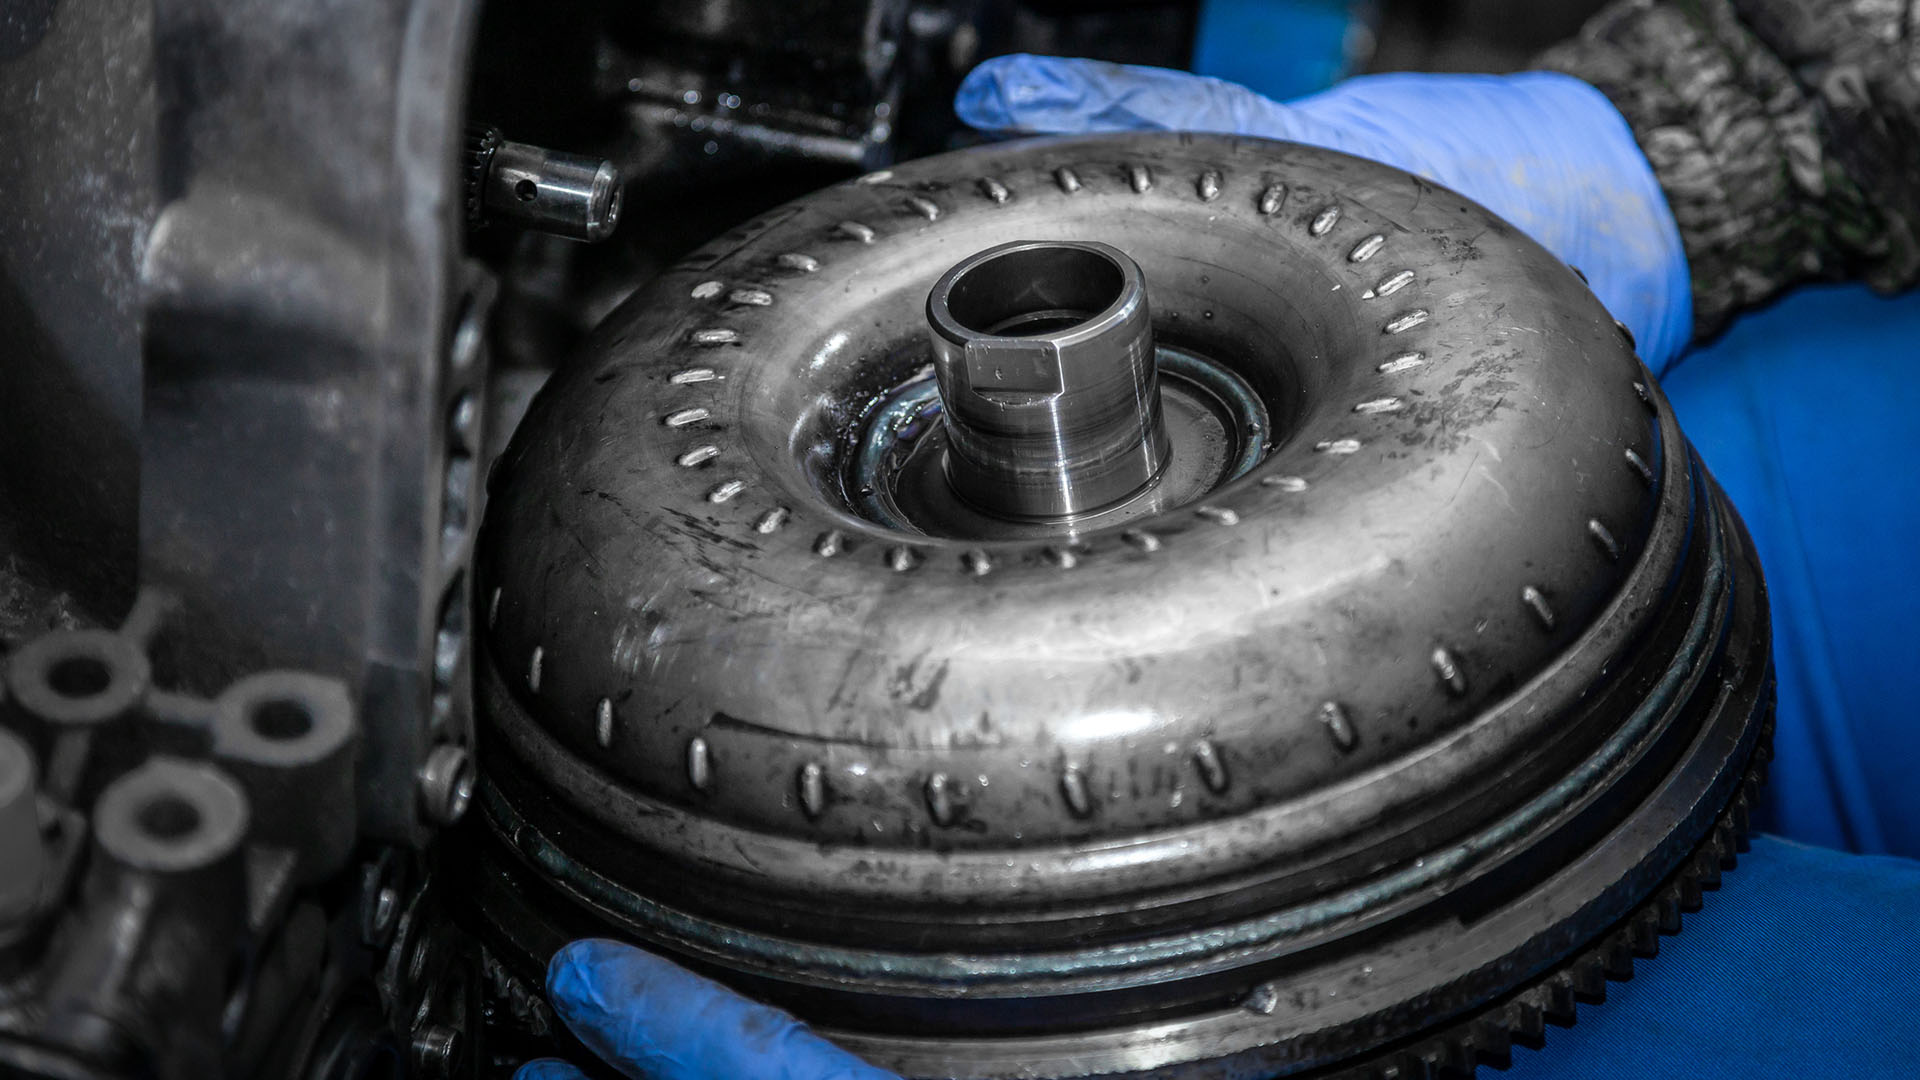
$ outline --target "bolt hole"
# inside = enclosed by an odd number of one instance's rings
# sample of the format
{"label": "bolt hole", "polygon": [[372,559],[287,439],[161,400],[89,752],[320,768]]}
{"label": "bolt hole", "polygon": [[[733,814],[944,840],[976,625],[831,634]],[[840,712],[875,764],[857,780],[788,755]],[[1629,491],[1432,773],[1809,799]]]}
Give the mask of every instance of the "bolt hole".
{"label": "bolt hole", "polygon": [[93,697],[105,691],[112,682],[112,669],[102,660],[93,656],[70,656],[56,661],[48,670],[48,682],[52,689],[64,697],[76,699]]}
{"label": "bolt hole", "polygon": [[138,811],[137,820],[142,830],[155,839],[166,841],[177,841],[198,829],[201,823],[201,812],[189,801],[175,794],[161,794],[148,802]]}
{"label": "bolt hole", "polygon": [[312,713],[304,703],[288,699],[273,699],[258,703],[252,708],[249,717],[253,729],[265,739],[280,741],[297,739],[309,733],[315,724]]}
{"label": "bolt hole", "polygon": [[537,187],[531,179],[521,179],[514,186],[514,193],[521,202],[531,202],[537,197]]}

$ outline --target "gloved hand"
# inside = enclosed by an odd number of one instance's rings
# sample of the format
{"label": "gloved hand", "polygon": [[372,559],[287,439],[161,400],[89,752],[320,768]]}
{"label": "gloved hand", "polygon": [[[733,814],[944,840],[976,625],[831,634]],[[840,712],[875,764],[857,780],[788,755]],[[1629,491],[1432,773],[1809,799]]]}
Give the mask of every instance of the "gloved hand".
{"label": "gloved hand", "polygon": [[1587,276],[1598,298],[1634,333],[1645,363],[1659,374],[1689,342],[1692,323],[1691,286],[1678,228],[1652,170],[1624,119],[1602,93],[1572,77],[1543,71],[1507,76],[1396,74],[1357,78],[1290,104],[1276,103],[1235,84],[1170,70],[1021,54],[988,59],[969,74],[955,99],[960,119],[988,132],[1061,133],[1173,130],[1252,135],[1319,145],[1398,166],[1465,194],[1516,225]]}
{"label": "gloved hand", "polygon": [[[586,939],[564,946],[550,961],[547,979],[548,996],[557,1014],[582,1043],[625,1075],[646,1080],[899,1080],[892,1074],[869,1065],[813,1033],[783,1011],[747,1000],[713,982],[658,957],[610,940]],[[514,1080],[587,1080],[577,1068],[553,1058],[522,1065]]]}

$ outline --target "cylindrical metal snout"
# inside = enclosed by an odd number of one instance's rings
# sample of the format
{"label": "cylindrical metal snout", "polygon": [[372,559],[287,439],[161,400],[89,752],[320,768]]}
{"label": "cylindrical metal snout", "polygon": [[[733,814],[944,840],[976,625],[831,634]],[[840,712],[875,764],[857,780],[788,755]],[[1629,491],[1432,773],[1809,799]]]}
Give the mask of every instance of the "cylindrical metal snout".
{"label": "cylindrical metal snout", "polygon": [[482,196],[487,212],[533,228],[574,239],[597,242],[612,234],[618,223],[622,200],[622,178],[610,161],[500,139],[493,150]]}
{"label": "cylindrical metal snout", "polygon": [[999,245],[964,259],[941,278],[928,298],[928,316],[949,443],[945,474],[957,494],[984,511],[1013,519],[1058,519],[1100,511],[1141,491],[1160,474],[1169,454],[1157,383],[1157,371],[1144,278],[1138,266],[1120,250],[1097,242],[1022,242]]}

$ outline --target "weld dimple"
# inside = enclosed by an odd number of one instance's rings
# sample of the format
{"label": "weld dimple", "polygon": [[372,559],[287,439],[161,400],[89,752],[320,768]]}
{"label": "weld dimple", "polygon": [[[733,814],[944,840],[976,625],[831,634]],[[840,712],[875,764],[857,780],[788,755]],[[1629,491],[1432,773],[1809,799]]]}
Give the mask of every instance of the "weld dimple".
{"label": "weld dimple", "polygon": [[1655,477],[1652,469],[1646,460],[1641,457],[1633,448],[1629,447],[1624,450],[1624,458],[1628,465],[1643,482],[1650,486],[1654,483]]}
{"label": "weld dimple", "polygon": [[1086,780],[1079,767],[1070,764],[1065,766],[1061,774],[1060,785],[1063,798],[1072,816],[1083,819],[1091,815],[1092,803]]}
{"label": "weld dimple", "polygon": [[1400,334],[1425,322],[1430,318],[1430,312],[1425,309],[1412,309],[1391,319],[1384,325],[1383,329],[1386,334]]}
{"label": "weld dimple", "polygon": [[1610,530],[1596,518],[1588,520],[1587,529],[1590,537],[1610,561],[1617,561],[1620,555],[1620,546]]}
{"label": "weld dimple", "polygon": [[1357,746],[1358,735],[1344,707],[1336,701],[1329,700],[1322,703],[1318,712],[1318,717],[1336,748],[1343,752],[1350,752]]}
{"label": "weld dimple", "polygon": [[1403,269],[1382,278],[1369,293],[1371,298],[1382,298],[1390,296],[1404,288],[1414,280],[1415,274],[1412,269]]}
{"label": "weld dimple", "polygon": [[666,426],[678,428],[704,421],[710,418],[710,411],[704,407],[692,407],[673,412],[663,417],[663,422]]}
{"label": "weld dimple", "polygon": [[801,807],[808,819],[816,820],[824,810],[826,802],[826,788],[824,768],[816,762],[806,762],[800,769],[795,778],[796,789]]}
{"label": "weld dimple", "polygon": [[719,455],[720,449],[711,443],[691,448],[678,456],[675,462],[682,467],[695,467],[711,460]]}
{"label": "weld dimple", "polygon": [[1450,695],[1457,697],[1463,695],[1467,688],[1464,672],[1452,654],[1445,647],[1436,647],[1431,654],[1429,659],[1436,676]]}
{"label": "weld dimple", "polygon": [[1210,740],[1202,739],[1195,744],[1192,757],[1204,784],[1214,794],[1224,793],[1229,786],[1229,777],[1225,763],[1214,744]]}
{"label": "weld dimple", "polygon": [[1554,630],[1556,621],[1555,616],[1542,591],[1530,583],[1522,588],[1521,595],[1522,600],[1545,630]]}
{"label": "weld dimple", "polygon": [[599,746],[604,749],[611,746],[615,732],[615,715],[613,705],[609,698],[601,697],[596,706],[595,738]]}
{"label": "weld dimple", "polygon": [[1283,183],[1274,183],[1265,188],[1260,194],[1257,204],[1257,211],[1264,216],[1270,216],[1281,210],[1284,205],[1287,189]]}
{"label": "weld dimple", "polygon": [[1350,262],[1359,263],[1369,260],[1384,246],[1386,239],[1384,235],[1376,233],[1368,236],[1357,243],[1349,252],[1347,257]]}
{"label": "weld dimple", "polygon": [[687,744],[686,755],[686,770],[689,783],[696,790],[705,792],[710,789],[712,781],[711,753],[707,741],[702,737],[695,737]]}
{"label": "weld dimple", "polygon": [[950,781],[945,774],[937,772],[928,777],[924,787],[924,797],[931,816],[935,824],[944,827],[952,825],[957,818],[957,808]]}
{"label": "weld dimple", "polygon": [[1309,234],[1316,237],[1323,236],[1331,230],[1339,220],[1340,210],[1337,205],[1330,205],[1318,212],[1309,224]]}

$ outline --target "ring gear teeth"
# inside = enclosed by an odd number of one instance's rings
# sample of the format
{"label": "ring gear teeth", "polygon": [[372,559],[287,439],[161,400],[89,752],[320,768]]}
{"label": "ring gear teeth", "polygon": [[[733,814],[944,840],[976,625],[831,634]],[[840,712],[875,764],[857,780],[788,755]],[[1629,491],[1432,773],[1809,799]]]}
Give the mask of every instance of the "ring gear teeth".
{"label": "ring gear teeth", "polygon": [[1447,1029],[1360,1064],[1342,1066],[1319,1076],[1320,1080],[1461,1080],[1474,1077],[1479,1067],[1509,1068],[1514,1043],[1537,1051],[1545,1045],[1547,1023],[1569,1028],[1577,1021],[1579,1004],[1604,1004],[1608,981],[1626,981],[1634,975],[1634,957],[1649,959],[1658,955],[1660,937],[1679,933],[1683,914],[1701,910],[1704,892],[1719,889],[1724,871],[1736,868],[1739,854],[1749,850],[1750,809],[1765,779],[1772,752],[1773,717],[1769,711],[1739,787],[1706,836],[1680,864],[1634,911],[1549,973],[1497,1003]]}

